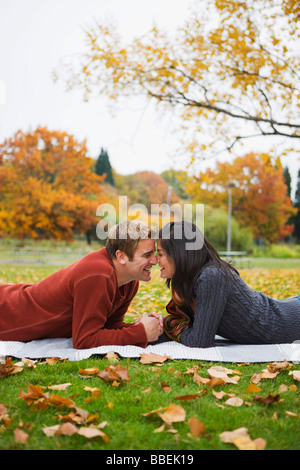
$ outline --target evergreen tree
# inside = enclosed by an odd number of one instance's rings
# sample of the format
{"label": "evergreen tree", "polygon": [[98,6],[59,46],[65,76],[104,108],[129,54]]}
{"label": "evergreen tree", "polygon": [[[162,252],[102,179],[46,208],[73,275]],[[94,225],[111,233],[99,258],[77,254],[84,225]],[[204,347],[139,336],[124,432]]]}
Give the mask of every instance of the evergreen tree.
{"label": "evergreen tree", "polygon": [[283,174],[286,186],[287,186],[287,194],[290,198],[291,196],[291,176],[288,167],[285,167],[283,171]]}
{"label": "evergreen tree", "polygon": [[294,224],[294,228],[293,235],[295,237],[296,243],[300,243],[300,169],[298,172],[298,176],[296,190],[295,194],[294,207],[298,209],[298,210],[297,214],[293,217],[292,223]]}
{"label": "evergreen tree", "polygon": [[95,171],[97,175],[101,175],[106,174],[106,177],[105,182],[112,185],[113,186],[115,185],[113,176],[112,169],[107,151],[102,148],[101,147],[101,151],[96,163],[95,170]]}

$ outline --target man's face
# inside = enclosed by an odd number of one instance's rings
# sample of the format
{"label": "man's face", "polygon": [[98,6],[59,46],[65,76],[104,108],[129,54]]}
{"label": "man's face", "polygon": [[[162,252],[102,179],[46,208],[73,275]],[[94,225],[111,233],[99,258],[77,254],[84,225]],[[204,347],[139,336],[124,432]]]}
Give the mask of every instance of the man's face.
{"label": "man's face", "polygon": [[157,260],[155,254],[155,241],[152,239],[141,239],[138,244],[133,259],[127,263],[127,267],[130,272],[132,280],[150,281],[151,277],[151,270],[152,266],[157,264]]}

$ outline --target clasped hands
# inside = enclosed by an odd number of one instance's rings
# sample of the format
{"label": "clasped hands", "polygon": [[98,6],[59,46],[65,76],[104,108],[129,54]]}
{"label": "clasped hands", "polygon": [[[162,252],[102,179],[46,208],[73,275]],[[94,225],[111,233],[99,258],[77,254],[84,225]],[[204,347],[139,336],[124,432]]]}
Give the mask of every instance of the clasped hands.
{"label": "clasped hands", "polygon": [[140,318],[136,319],[134,323],[136,324],[141,322],[143,325],[145,329],[147,337],[148,342],[152,342],[157,340],[159,336],[163,333],[163,317],[154,312],[150,312],[152,313],[146,314],[147,313],[142,314]]}

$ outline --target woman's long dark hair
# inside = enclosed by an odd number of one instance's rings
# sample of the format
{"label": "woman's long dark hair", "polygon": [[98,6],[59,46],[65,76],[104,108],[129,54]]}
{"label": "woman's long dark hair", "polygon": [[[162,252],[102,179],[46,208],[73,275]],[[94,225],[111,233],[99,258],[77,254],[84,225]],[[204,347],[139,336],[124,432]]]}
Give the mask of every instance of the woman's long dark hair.
{"label": "woman's long dark hair", "polygon": [[173,289],[183,298],[186,305],[190,305],[193,299],[193,287],[196,280],[206,266],[214,266],[221,270],[227,277],[232,275],[233,271],[238,273],[233,266],[221,259],[216,250],[206,238],[195,224],[185,221],[180,222],[171,222],[162,227],[159,233],[159,238],[162,248],[165,252],[173,261],[175,265],[175,272],[172,278],[166,280],[167,286]]}

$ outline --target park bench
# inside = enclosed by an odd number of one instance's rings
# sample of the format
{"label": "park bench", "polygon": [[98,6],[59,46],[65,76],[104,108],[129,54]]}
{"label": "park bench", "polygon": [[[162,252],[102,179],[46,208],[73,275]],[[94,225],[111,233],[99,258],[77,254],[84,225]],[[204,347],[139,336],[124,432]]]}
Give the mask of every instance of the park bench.
{"label": "park bench", "polygon": [[247,253],[248,252],[242,251],[220,251],[219,254],[221,258],[226,260],[227,262],[231,261],[233,266],[235,266],[237,269],[250,268],[253,266],[253,258],[249,257],[246,257]]}
{"label": "park bench", "polygon": [[38,264],[47,262],[45,256],[47,252],[47,249],[42,247],[15,247],[13,251],[11,253],[13,260],[13,262],[18,263],[28,263],[33,264],[38,263]]}

